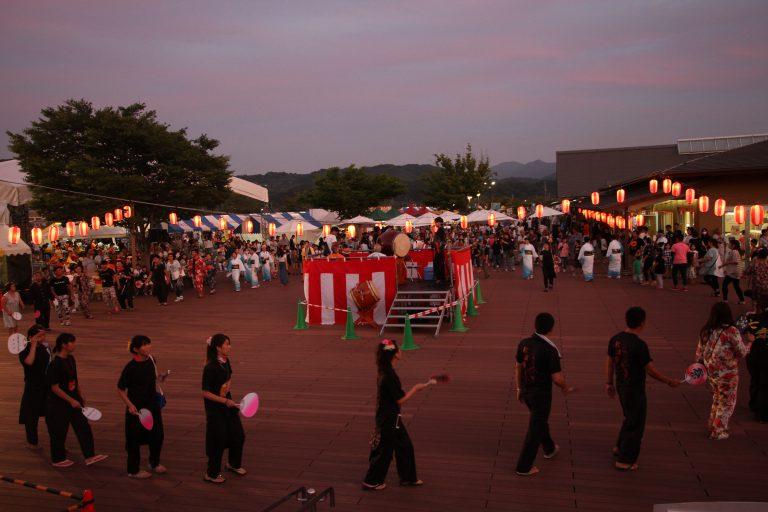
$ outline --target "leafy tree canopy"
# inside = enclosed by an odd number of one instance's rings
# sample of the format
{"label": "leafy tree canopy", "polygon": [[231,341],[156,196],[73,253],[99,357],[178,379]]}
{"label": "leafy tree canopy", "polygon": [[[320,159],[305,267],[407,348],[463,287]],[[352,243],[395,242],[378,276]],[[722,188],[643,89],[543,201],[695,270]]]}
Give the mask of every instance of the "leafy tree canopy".
{"label": "leafy tree canopy", "polygon": [[337,212],[342,219],[364,214],[368,210],[379,205],[384,201],[403,193],[404,187],[401,181],[394,177],[382,174],[376,175],[369,173],[364,169],[352,165],[342,170],[337,167],[328,169],[325,173],[318,175],[315,180],[313,189],[304,194],[301,200],[314,206]]}
{"label": "leafy tree canopy", "polygon": [[[17,154],[28,181],[32,184],[151,202],[205,209],[224,203],[232,194],[229,185],[228,157],[211,154],[220,142],[204,135],[192,140],[187,138],[186,129],[174,130],[157,120],[156,112],[139,103],[123,107],[106,107],[98,110],[88,101],[70,99],[62,105],[43,109],[41,118],[20,133],[8,133],[11,151]],[[66,220],[87,219],[94,215],[100,215],[124,204],[116,201],[63,193],[32,186],[33,198],[31,206],[49,220]],[[167,219],[168,209],[137,204],[136,214],[127,224],[132,228]]]}
{"label": "leafy tree canopy", "polygon": [[482,157],[478,160],[472,153],[472,146],[468,144],[464,155],[457,154],[453,160],[443,153],[435,155],[435,163],[438,168],[425,176],[426,194],[426,203],[435,207],[443,209],[458,209],[464,211],[469,211],[468,195],[475,199],[478,193],[483,194],[490,190],[494,174],[490,167],[488,157]]}

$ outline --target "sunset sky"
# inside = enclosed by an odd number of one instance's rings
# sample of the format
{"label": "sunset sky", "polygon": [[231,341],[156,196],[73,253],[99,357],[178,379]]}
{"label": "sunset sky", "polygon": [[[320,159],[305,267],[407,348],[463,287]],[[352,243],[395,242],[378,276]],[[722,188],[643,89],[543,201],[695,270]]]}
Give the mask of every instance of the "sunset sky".
{"label": "sunset sky", "polygon": [[768,0],[590,1],[420,1],[186,1],[182,2],[4,1],[0,16],[0,130],[0,157],[8,158],[6,130],[20,131],[39,115],[40,109],[70,98],[85,98],[100,106],[144,102],[175,128],[187,126],[194,137],[203,132],[220,140],[237,173],[277,170],[310,171],[331,165],[393,163],[429,163],[434,152],[457,152],[469,141],[493,161],[545,159],[553,162],[557,150],[634,145],[675,143],[676,138],[768,132]]}

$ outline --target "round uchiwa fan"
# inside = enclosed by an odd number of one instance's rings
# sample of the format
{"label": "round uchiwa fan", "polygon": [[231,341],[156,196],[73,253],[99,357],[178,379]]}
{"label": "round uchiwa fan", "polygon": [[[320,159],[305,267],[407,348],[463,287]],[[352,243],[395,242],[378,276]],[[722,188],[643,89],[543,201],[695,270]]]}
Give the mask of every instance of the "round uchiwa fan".
{"label": "round uchiwa fan", "polygon": [[244,396],[240,403],[239,407],[241,415],[247,418],[253,417],[256,413],[259,407],[259,397],[257,393],[251,392]]}
{"label": "round uchiwa fan", "polygon": [[22,352],[26,347],[28,343],[27,338],[23,334],[19,333],[14,333],[9,336],[8,341],[8,349],[11,354],[16,355]]}
{"label": "round uchiwa fan", "polygon": [[691,385],[700,385],[706,382],[707,378],[707,372],[705,367],[700,363],[694,363],[689,366],[686,371],[684,381]]}
{"label": "round uchiwa fan", "polygon": [[450,382],[451,378],[449,374],[448,374],[442,373],[444,374],[435,374],[430,377],[430,380],[433,380],[437,382],[435,383],[445,384]]}
{"label": "round uchiwa fan", "polygon": [[99,421],[102,417],[102,413],[98,409],[91,407],[83,407],[82,410],[82,414],[89,420],[94,422]]}
{"label": "round uchiwa fan", "polygon": [[143,408],[138,411],[139,420],[141,424],[146,430],[151,431],[154,425],[154,419],[152,413],[147,408]]}

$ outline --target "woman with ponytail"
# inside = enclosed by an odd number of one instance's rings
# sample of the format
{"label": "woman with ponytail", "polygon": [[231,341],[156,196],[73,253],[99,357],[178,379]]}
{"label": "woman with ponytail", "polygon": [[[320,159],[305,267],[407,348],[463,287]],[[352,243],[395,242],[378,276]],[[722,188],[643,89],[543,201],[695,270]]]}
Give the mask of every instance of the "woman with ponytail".
{"label": "woman with ponytail", "polygon": [[417,478],[414,449],[400,414],[401,405],[411,398],[418,392],[436,382],[432,380],[414,385],[407,393],[403,391],[400,380],[393,366],[401,359],[401,353],[396,341],[385,339],[377,346],[376,361],[378,372],[378,383],[375,433],[371,441],[371,451],[369,457],[369,468],[362,485],[363,490],[382,490],[386,488],[385,481],[389,466],[394,454],[401,486],[420,486],[424,483]]}
{"label": "woman with ponytail", "polygon": [[57,338],[53,352],[55,356],[48,369],[48,377],[49,391],[47,403],[46,421],[51,441],[51,456],[53,466],[61,468],[71,466],[75,463],[67,458],[65,444],[68,430],[71,424],[80,445],[87,466],[106,459],[106,455],[95,455],[93,434],[89,424],[82,412],[85,402],[78,378],[76,362],[72,354],[75,350],[76,338],[72,333],[61,333]]}
{"label": "woman with ponytail", "polygon": [[203,477],[205,481],[218,484],[224,483],[225,479],[221,474],[221,462],[224,450],[228,448],[228,463],[225,468],[243,477],[247,472],[242,466],[242,457],[245,435],[239,415],[238,404],[233,401],[230,388],[231,384],[232,369],[229,359],[231,348],[230,338],[223,334],[216,334],[207,340],[207,363],[203,370],[202,387],[206,416],[206,454],[208,458],[207,470]]}
{"label": "woman with ponytail", "polygon": [[[133,358],[125,365],[117,384],[119,396],[126,405],[125,428],[128,477],[142,479],[151,477],[151,473],[140,469],[140,445],[149,444],[149,468],[157,474],[164,474],[167,470],[160,462],[160,455],[164,438],[164,431],[161,412],[163,397],[157,386],[158,377],[162,382],[167,374],[158,375],[155,361],[151,354],[151,339],[143,335],[135,335],[127,346]],[[147,430],[140,424],[139,409],[146,409],[151,412],[153,420],[152,430]]]}

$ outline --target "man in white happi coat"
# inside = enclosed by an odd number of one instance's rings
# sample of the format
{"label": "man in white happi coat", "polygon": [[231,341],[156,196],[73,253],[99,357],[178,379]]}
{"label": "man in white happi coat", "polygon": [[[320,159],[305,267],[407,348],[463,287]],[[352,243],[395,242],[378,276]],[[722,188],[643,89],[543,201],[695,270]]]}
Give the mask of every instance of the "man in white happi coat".
{"label": "man in white happi coat", "polygon": [[578,256],[578,260],[582,268],[585,281],[590,282],[593,280],[594,260],[595,249],[588,237],[585,237],[585,242],[581,247]]}
{"label": "man in white happi coat", "polygon": [[607,248],[606,255],[608,259],[608,277],[619,279],[621,272],[622,250],[622,246],[616,237],[617,236],[613,234],[612,239]]}

